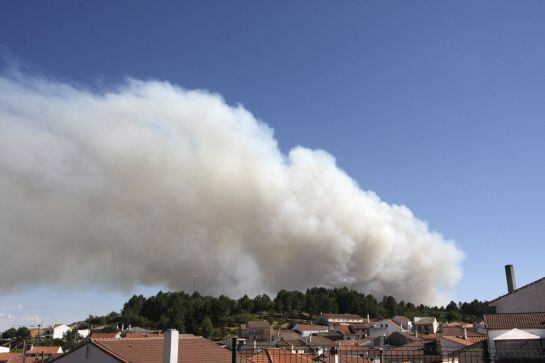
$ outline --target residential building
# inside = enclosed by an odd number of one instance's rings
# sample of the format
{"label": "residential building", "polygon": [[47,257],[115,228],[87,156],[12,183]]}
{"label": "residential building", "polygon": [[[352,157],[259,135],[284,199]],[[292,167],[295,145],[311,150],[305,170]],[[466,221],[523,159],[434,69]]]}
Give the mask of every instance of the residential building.
{"label": "residential building", "polygon": [[512,265],[505,266],[508,289],[508,293],[489,302],[489,306],[494,307],[497,313],[517,313],[540,312],[545,312],[545,277],[518,288],[516,286],[514,271]]}
{"label": "residential building", "polygon": [[11,350],[10,349],[9,347],[0,346],[0,353],[7,353]]}
{"label": "residential building", "polygon": [[44,335],[50,337],[54,339],[62,339],[65,333],[71,331],[71,328],[65,324],[53,324],[47,328]]}
{"label": "residential building", "polygon": [[397,315],[399,316],[395,316],[391,319],[395,322],[405,331],[411,331],[412,329],[412,321],[408,318],[409,317]]}
{"label": "residential building", "polygon": [[[205,338],[193,336],[179,336],[178,331],[167,331],[163,337],[135,339],[95,339],[65,354],[52,360],[57,363],[117,363],[121,362],[142,363],[156,362],[173,363],[232,363],[231,351],[219,346]],[[243,357],[239,362],[248,362]]]}
{"label": "residential building", "polygon": [[64,352],[63,351],[62,347],[58,346],[33,346],[26,352],[26,356],[35,357],[42,357],[47,358],[56,356],[60,355]]}
{"label": "residential building", "polygon": [[545,312],[533,312],[531,313],[511,313],[489,314],[484,316],[484,322],[487,332],[488,346],[493,349],[507,349],[522,348],[526,349],[541,346],[541,342],[545,337]]}
{"label": "residential building", "polygon": [[294,331],[298,333],[302,336],[304,337],[309,336],[313,334],[325,333],[329,332],[329,328],[327,326],[319,325],[296,324],[292,329]]}
{"label": "residential building", "polygon": [[359,340],[357,339],[362,339],[368,336],[368,330],[371,325],[370,323],[353,323],[349,325],[349,328],[351,332],[354,339]]}
{"label": "residential building", "polygon": [[281,362],[306,363],[315,363],[312,359],[312,355],[303,354],[290,352],[283,349],[277,348],[273,348],[271,349],[267,349],[260,352],[247,358],[249,362],[256,363],[277,363]]}
{"label": "residential building", "polygon": [[413,325],[416,332],[425,334],[436,333],[439,325],[435,317],[414,317],[413,321]]}
{"label": "residential building", "polygon": [[368,334],[371,336],[388,336],[395,332],[401,333],[403,330],[400,325],[391,319],[383,319],[371,325],[368,329]]}
{"label": "residential building", "polygon": [[250,321],[246,324],[242,324],[240,327],[240,337],[247,339],[247,341],[251,343],[252,341],[267,342],[271,343],[271,336],[274,332],[273,333],[271,325],[268,321],[262,320],[264,321]]}
{"label": "residential building", "polygon": [[321,314],[317,320],[318,323],[324,325],[342,324],[363,323],[365,319],[356,314]]}

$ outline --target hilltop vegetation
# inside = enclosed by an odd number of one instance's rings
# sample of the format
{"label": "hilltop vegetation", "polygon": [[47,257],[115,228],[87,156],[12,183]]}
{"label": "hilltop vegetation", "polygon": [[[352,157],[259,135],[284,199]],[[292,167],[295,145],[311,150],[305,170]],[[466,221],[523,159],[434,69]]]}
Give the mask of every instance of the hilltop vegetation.
{"label": "hilltop vegetation", "polygon": [[393,296],[386,296],[380,301],[370,294],[366,295],[357,291],[346,288],[332,288],[314,287],[305,292],[280,290],[274,298],[264,294],[251,298],[245,295],[238,299],[232,299],[223,295],[218,297],[203,296],[198,293],[190,295],[183,292],[161,292],[148,298],[141,295],[135,295],[126,302],[117,321],[121,323],[141,326],[154,329],[175,328],[182,332],[202,335],[206,337],[224,336],[229,328],[253,319],[265,319],[278,322],[286,322],[309,319],[323,312],[334,313],[352,313],[377,319],[399,315],[405,315],[411,318],[415,316],[434,316],[441,321],[466,321],[471,322],[489,311],[487,304],[477,300],[461,303],[450,302],[446,307],[433,307],[422,305],[417,306],[409,302],[397,301]]}

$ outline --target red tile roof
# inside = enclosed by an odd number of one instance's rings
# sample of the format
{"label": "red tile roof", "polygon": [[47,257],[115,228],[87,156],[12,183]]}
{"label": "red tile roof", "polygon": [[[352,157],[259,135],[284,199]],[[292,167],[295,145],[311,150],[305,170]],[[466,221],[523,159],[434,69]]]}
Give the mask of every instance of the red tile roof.
{"label": "red tile roof", "polygon": [[[119,362],[128,363],[139,363],[162,362],[163,354],[163,337],[131,339],[95,339],[87,344],[92,344],[111,356]],[[197,363],[231,363],[232,359],[231,351],[217,345],[209,340],[202,337],[184,336],[179,339],[178,363],[184,363],[188,362]],[[86,349],[84,345],[76,349]],[[239,362],[249,362],[244,359]],[[62,356],[56,359],[62,359]]]}
{"label": "red tile roof", "polygon": [[443,336],[440,338],[445,339],[457,343],[464,346],[469,346],[482,341],[486,340],[486,336],[477,337],[473,337],[466,339],[461,338],[456,336]]}
{"label": "red tile roof", "polygon": [[512,313],[490,314],[484,316],[485,326],[489,329],[511,329],[515,328],[522,329],[545,329],[545,312],[540,312],[538,313]]}
{"label": "red tile roof", "polygon": [[3,352],[5,353],[0,353],[0,363],[18,363],[22,362],[22,353],[8,352]]}
{"label": "red tile roof", "polygon": [[26,354],[29,355],[41,355],[42,353],[45,355],[62,354],[62,348],[59,346],[35,346],[31,348],[33,349],[28,350]]}
{"label": "red tile roof", "polygon": [[328,327],[320,325],[312,325],[300,324],[296,324],[296,328],[297,326],[300,330],[307,331],[328,331]]}
{"label": "red tile roof", "polygon": [[92,332],[90,336],[92,340],[93,339],[97,339],[112,338],[116,338],[119,333],[100,333]]}
{"label": "red tile roof", "polygon": [[252,356],[248,358],[250,362],[255,363],[313,363],[312,358],[307,354],[294,354],[289,351],[278,348],[274,348],[270,349],[267,349]]}

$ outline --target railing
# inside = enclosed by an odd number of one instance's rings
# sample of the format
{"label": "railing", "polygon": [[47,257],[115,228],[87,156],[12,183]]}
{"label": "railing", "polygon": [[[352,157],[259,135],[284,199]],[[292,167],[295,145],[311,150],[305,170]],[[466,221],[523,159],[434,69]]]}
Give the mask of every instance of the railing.
{"label": "railing", "polygon": [[545,349],[540,347],[532,348],[489,349],[483,348],[467,348],[458,350],[434,349],[426,349],[422,347],[379,347],[345,346],[282,347],[261,345],[254,347],[239,347],[233,351],[233,363],[267,363],[271,362],[290,363],[408,363],[490,363],[523,363],[545,362]]}

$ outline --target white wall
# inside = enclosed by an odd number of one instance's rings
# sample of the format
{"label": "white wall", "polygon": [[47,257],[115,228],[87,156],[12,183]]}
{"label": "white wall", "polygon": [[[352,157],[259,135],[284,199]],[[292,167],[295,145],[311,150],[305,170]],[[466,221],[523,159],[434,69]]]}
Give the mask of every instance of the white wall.
{"label": "white wall", "polygon": [[[511,329],[501,329],[497,330],[489,330],[488,333],[488,344],[490,348],[494,349],[495,347],[495,342],[492,340],[495,338],[502,334],[503,334],[511,330]],[[545,329],[519,329],[526,332],[537,335],[543,339],[545,339]]]}
{"label": "white wall", "polygon": [[82,362],[95,363],[118,363],[118,361],[93,345],[89,343],[61,357],[56,360],[57,363],[78,363]]}
{"label": "white wall", "polygon": [[0,353],[6,353],[10,351],[11,350],[7,347],[1,347],[0,345]]}
{"label": "white wall", "polygon": [[490,305],[496,307],[496,313],[508,313],[531,312],[541,312],[545,311],[545,279],[544,279],[536,283],[525,287],[511,294],[507,295],[495,302],[491,302]]}
{"label": "white wall", "polygon": [[53,329],[53,339],[62,339],[64,334],[72,329],[66,325],[63,324],[58,326]]}

